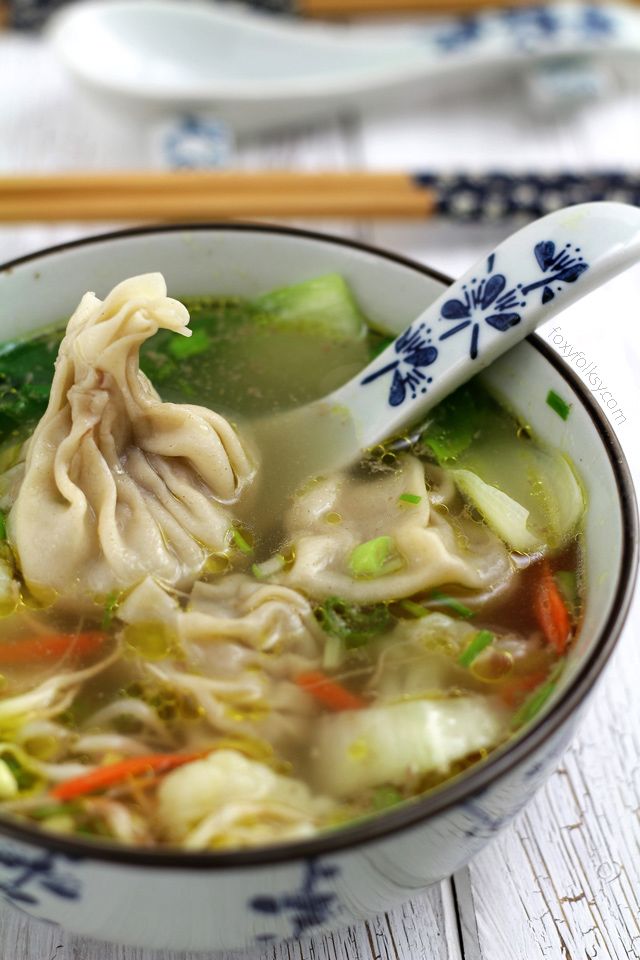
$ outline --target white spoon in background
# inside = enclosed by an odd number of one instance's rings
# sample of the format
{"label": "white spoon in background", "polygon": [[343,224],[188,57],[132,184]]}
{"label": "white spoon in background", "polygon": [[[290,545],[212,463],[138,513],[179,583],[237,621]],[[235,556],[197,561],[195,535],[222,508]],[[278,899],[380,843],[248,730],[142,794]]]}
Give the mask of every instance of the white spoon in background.
{"label": "white spoon in background", "polygon": [[595,202],[562,209],[531,223],[512,235],[450,287],[358,375],[323,399],[263,421],[254,421],[252,427],[261,458],[261,488],[266,510],[274,517],[274,508],[268,498],[275,497],[278,506],[307,479],[343,468],[358,460],[363,452],[421,422],[432,407],[545,322],[640,259],[640,208],[620,203]]}
{"label": "white spoon in background", "polygon": [[[531,67],[530,91],[541,107],[552,105],[555,95],[566,102],[599,94],[607,83],[599,80],[597,66],[613,69],[640,63],[640,13],[631,6],[613,3],[594,4],[565,0],[542,7],[481,12],[474,16],[428,19],[400,28],[387,23],[373,27],[320,24],[260,13],[231,4],[180,0],[88,0],[68,5],[52,17],[46,33],[54,51],[74,77],[121,109],[151,112],[209,109],[239,132],[332,116],[341,111],[396,107],[472,90],[487,82],[513,83]],[[596,68],[584,76],[586,60]]]}

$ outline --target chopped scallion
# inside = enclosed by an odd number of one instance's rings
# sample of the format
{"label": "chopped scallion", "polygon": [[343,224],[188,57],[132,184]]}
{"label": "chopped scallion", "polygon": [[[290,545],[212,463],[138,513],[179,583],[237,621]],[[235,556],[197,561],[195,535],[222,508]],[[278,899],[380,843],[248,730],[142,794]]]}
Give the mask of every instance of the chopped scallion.
{"label": "chopped scallion", "polygon": [[511,722],[512,729],[516,730],[530,721],[539,713],[556,689],[555,677],[545,682],[530,694],[524,701],[515,713]]}
{"label": "chopped scallion", "polygon": [[109,629],[115,616],[115,613],[119,605],[119,595],[117,592],[113,592],[108,595],[105,601],[103,615],[101,623],[101,628],[105,630]]}
{"label": "chopped scallion", "polygon": [[460,601],[455,598],[443,593],[439,591],[433,591],[430,596],[430,600],[440,605],[448,607],[459,615],[465,618],[470,618],[474,616],[474,611],[469,608]]}
{"label": "chopped scallion", "polygon": [[328,634],[323,653],[323,669],[328,672],[335,671],[341,666],[344,656],[345,651],[343,641],[336,635]]}
{"label": "chopped scallion", "polygon": [[494,638],[494,634],[488,630],[479,630],[467,645],[458,658],[458,663],[462,666],[469,667],[481,652],[493,642]]}
{"label": "chopped scallion", "polygon": [[395,571],[402,567],[403,561],[395,552],[393,539],[389,536],[381,536],[361,544],[352,551],[349,561],[349,569],[354,577],[364,579],[374,579]]}
{"label": "chopped scallion", "polygon": [[253,552],[253,548],[237,527],[231,527],[229,533],[230,539],[234,544],[243,554],[248,555]]}
{"label": "chopped scallion", "polygon": [[546,399],[546,403],[564,420],[568,419],[571,409],[571,405],[569,404],[553,390],[549,390]]}
{"label": "chopped scallion", "polygon": [[410,493],[403,493],[398,497],[399,501],[410,504],[416,505],[422,501],[422,496]]}
{"label": "chopped scallion", "polygon": [[426,616],[429,612],[423,605],[407,599],[400,602],[399,606],[416,618],[421,618]]}
{"label": "chopped scallion", "polygon": [[260,580],[265,579],[281,571],[284,567],[286,563],[285,557],[281,554],[277,554],[262,563],[253,564],[251,569],[255,577]]}

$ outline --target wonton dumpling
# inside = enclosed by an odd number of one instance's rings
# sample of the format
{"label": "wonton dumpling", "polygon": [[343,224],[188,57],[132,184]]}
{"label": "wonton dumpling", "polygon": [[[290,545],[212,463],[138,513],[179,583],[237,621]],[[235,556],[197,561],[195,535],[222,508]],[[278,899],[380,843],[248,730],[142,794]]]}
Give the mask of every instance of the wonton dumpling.
{"label": "wonton dumpling", "polygon": [[98,596],[133,585],[149,573],[170,585],[184,587],[193,582],[209,552],[221,549],[232,518],[228,508],[237,501],[253,474],[252,464],[232,426],[222,417],[202,407],[163,402],[139,366],[139,346],[161,327],[187,336],[188,311],[182,304],[166,296],[166,285],[160,273],[131,278],[115,287],[104,302],[87,292],[71,318],[59,352],[48,408],[29,442],[24,477],[10,515],[10,533],[27,584],[35,593],[64,590],[65,596]]}
{"label": "wonton dumpling", "polygon": [[[508,552],[503,543],[485,526],[466,517],[447,519],[432,508],[426,484],[424,464],[413,456],[403,456],[396,470],[370,478],[359,479],[342,472],[312,484],[296,501],[287,518],[287,534],[295,549],[295,560],[290,570],[278,577],[280,582],[315,597],[337,596],[360,603],[382,602],[402,597],[445,584],[458,584],[465,587],[485,590],[497,588],[509,579],[512,569]],[[391,536],[398,562],[397,568],[375,578],[357,578],[349,567],[349,560],[356,546],[383,536]],[[447,507],[447,490],[434,491],[434,501]],[[414,504],[398,499],[408,493],[421,498]]]}
{"label": "wonton dumpling", "polygon": [[214,583],[196,582],[185,610],[150,577],[133,590],[118,610],[118,617],[127,624],[162,622],[175,634],[189,666],[187,673],[182,666],[163,663],[147,665],[147,669],[156,679],[197,697],[203,711],[203,721],[217,733],[264,738],[279,745],[304,739],[317,712],[317,704],[291,678],[299,673],[319,668],[325,635],[314,616],[311,604],[297,592],[275,584],[262,584],[244,574],[232,574]]}

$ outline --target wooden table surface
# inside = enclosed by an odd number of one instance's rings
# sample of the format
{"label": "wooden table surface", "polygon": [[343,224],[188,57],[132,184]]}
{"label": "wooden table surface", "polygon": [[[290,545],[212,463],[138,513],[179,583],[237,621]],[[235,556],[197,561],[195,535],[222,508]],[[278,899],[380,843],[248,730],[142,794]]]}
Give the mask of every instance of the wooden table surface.
{"label": "wooden table surface", "polygon": [[[333,935],[235,957],[324,960],[560,960],[640,958],[640,605],[636,599],[618,651],[577,737],[549,781],[518,819],[466,869],[399,909]],[[234,147],[201,117],[195,126],[178,117],[144,122],[110,117],[85,101],[62,74],[41,40],[4,34],[0,39],[0,172],[166,167],[180,154],[183,160],[206,159],[247,167],[342,168],[352,166],[407,169],[607,167],[640,165],[640,90],[619,89],[612,101],[592,103],[567,116],[535,117],[515,88],[427,106],[419,112],[375,119],[346,116],[324,126],[264,136]],[[640,417],[638,385],[640,374],[640,267],[632,270],[553,322],[568,340],[596,362],[627,420],[614,426],[637,480],[640,476]],[[324,223],[321,228],[363,239],[414,257],[448,273],[457,274],[509,232],[509,226],[467,227],[432,222],[423,225]],[[85,940],[18,914],[0,901],[0,960],[168,960],[169,955]],[[111,226],[0,227],[0,261]]]}

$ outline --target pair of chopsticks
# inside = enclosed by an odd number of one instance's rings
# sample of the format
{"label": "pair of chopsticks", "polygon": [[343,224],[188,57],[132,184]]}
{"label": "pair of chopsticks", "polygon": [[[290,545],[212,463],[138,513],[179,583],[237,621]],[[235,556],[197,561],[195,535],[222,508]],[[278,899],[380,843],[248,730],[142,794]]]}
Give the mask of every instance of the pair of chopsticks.
{"label": "pair of chopsticks", "polygon": [[[474,14],[488,9],[503,8],[531,7],[531,0],[294,0],[293,11],[303,16],[329,19],[373,15],[420,14]],[[252,5],[262,7],[266,5],[258,0]]]}
{"label": "pair of chopsticks", "polygon": [[[409,14],[464,15],[478,13],[487,9],[531,7],[531,0],[244,0],[252,7],[271,12],[300,15],[304,17],[334,19],[376,15],[405,15]],[[41,26],[53,12],[63,4],[66,0],[31,0],[23,5],[19,0],[0,0],[0,27],[9,25],[20,28],[34,29]],[[640,0],[629,0],[635,4]]]}
{"label": "pair of chopsticks", "polygon": [[547,174],[498,172],[482,174],[453,174],[352,171],[308,172],[278,171],[243,172],[209,171],[88,173],[0,177],[0,222],[131,221],[193,222],[220,219],[307,218],[424,220],[435,215],[466,222],[496,221],[512,217],[534,218],[563,206],[595,200],[615,200],[640,205],[640,175],[618,171],[599,171],[582,174],[568,171]]}

